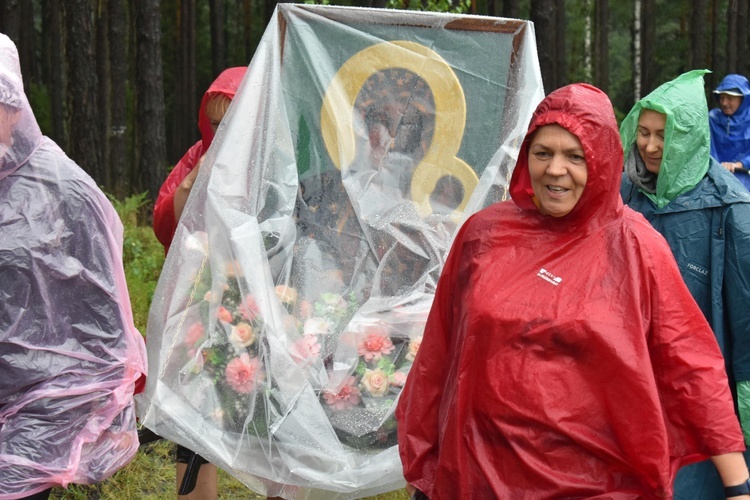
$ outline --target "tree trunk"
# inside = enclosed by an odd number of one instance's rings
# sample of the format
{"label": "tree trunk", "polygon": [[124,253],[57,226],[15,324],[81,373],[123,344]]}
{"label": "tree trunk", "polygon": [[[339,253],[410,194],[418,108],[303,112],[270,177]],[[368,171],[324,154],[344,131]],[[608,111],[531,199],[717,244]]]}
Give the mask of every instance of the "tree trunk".
{"label": "tree trunk", "polygon": [[738,8],[737,22],[738,30],[738,44],[737,53],[743,55],[738,58],[738,72],[743,75],[750,75],[750,60],[749,56],[750,47],[748,43],[750,35],[748,28],[748,23],[750,20],[748,16],[749,11],[748,0],[739,2]]}
{"label": "tree trunk", "polygon": [[609,9],[607,0],[596,0],[595,7],[595,68],[594,81],[596,86],[606,93],[609,91]]}
{"label": "tree trunk", "polygon": [[100,184],[104,186],[106,192],[111,193],[113,188],[113,180],[110,161],[109,140],[111,84],[109,35],[109,24],[106,0],[96,0],[96,63],[98,87],[97,92],[97,107],[99,114],[98,130],[99,134],[99,142],[102,156]]}
{"label": "tree trunk", "polygon": [[518,0],[504,0],[503,3],[502,16],[509,18],[520,18],[519,12],[520,12],[519,8],[519,4]]}
{"label": "tree trunk", "polygon": [[134,19],[136,43],[136,87],[137,103],[136,107],[137,121],[137,149],[139,156],[137,161],[139,176],[138,188],[147,190],[151,200],[155,200],[162,182],[166,176],[165,116],[160,38],[161,20],[159,0],[140,0],[134,3]]}
{"label": "tree trunk", "polygon": [[708,4],[707,0],[693,0],[692,5],[690,39],[691,47],[688,67],[699,69],[708,67],[707,55],[706,46],[707,48],[706,27],[706,15],[708,11]]}
{"label": "tree trunk", "polygon": [[555,47],[556,55],[555,59],[556,65],[555,69],[556,79],[556,89],[568,84],[567,71],[566,30],[567,24],[565,5],[565,0],[559,0],[555,5],[556,12],[555,13],[556,22],[555,37]]}
{"label": "tree trunk", "polygon": [[90,0],[68,0],[64,1],[66,33],[66,52],[69,85],[68,99],[70,143],[68,152],[69,156],[94,178],[97,183],[102,182],[101,168],[102,162],[99,131],[100,122],[97,106],[97,87],[96,62],[94,52],[95,41],[94,10]]}
{"label": "tree trunk", "polygon": [[19,57],[23,76],[27,90],[30,83],[40,84],[41,80],[39,68],[37,63],[36,52],[36,30],[34,25],[35,15],[34,2],[28,1],[23,1],[20,5]]}
{"label": "tree trunk", "polygon": [[591,8],[591,4],[592,0],[584,0],[585,9],[584,30],[584,68],[585,80],[589,82],[593,82],[593,55],[592,42],[593,20],[592,21],[593,11]]}
{"label": "tree trunk", "polygon": [[197,108],[196,72],[195,19],[196,14],[195,0],[181,0],[180,4],[178,25],[177,60],[174,103],[175,107],[172,117],[173,135],[168,159],[170,163],[176,163],[184,153],[198,139],[197,126]]}
{"label": "tree trunk", "polygon": [[51,129],[48,133],[53,140],[64,149],[68,151],[68,143],[65,131],[65,104],[66,86],[64,62],[60,48],[65,46],[64,40],[63,19],[60,0],[43,0],[42,4],[43,16],[43,43],[45,59],[46,73],[45,81],[49,90],[50,98]]}
{"label": "tree trunk", "polygon": [[641,97],[641,73],[642,63],[641,42],[642,20],[641,16],[642,4],[642,0],[635,0],[634,5],[633,18],[632,39],[633,49],[632,47],[633,59],[632,63],[633,71],[633,103],[639,101]]}
{"label": "tree trunk", "polygon": [[212,63],[212,73],[214,78],[227,67],[226,32],[226,24],[225,5],[224,0],[210,0],[211,45]]}
{"label": "tree trunk", "polygon": [[251,0],[243,0],[243,28],[245,44],[245,64],[248,65],[253,55],[253,47],[252,8],[252,4]]}
{"label": "tree trunk", "polygon": [[738,73],[738,65],[739,27],[738,22],[739,8],[739,4],[738,0],[729,0],[727,8],[727,45],[726,49],[727,59],[727,73]]}
{"label": "tree trunk", "polygon": [[724,72],[723,66],[724,60],[720,53],[719,32],[719,25],[718,21],[720,16],[719,0],[711,0],[710,22],[711,26],[711,60],[709,66],[714,71],[710,74],[706,75],[709,91],[717,86],[719,80],[722,76]]}
{"label": "tree trunk", "polygon": [[114,181],[113,194],[120,199],[132,194],[128,169],[128,154],[126,146],[127,114],[127,99],[128,47],[127,12],[123,0],[108,0],[109,24],[111,79],[111,116],[109,133],[110,141],[110,168]]}
{"label": "tree trunk", "polygon": [[655,87],[655,77],[653,68],[654,50],[656,43],[656,17],[655,0],[642,0],[641,23],[642,28],[641,35],[641,95],[645,95],[651,92]]}
{"label": "tree trunk", "polygon": [[534,22],[537,44],[537,49],[545,94],[549,93],[557,88],[556,67],[555,33],[555,13],[554,0],[531,0],[531,13],[530,18]]}

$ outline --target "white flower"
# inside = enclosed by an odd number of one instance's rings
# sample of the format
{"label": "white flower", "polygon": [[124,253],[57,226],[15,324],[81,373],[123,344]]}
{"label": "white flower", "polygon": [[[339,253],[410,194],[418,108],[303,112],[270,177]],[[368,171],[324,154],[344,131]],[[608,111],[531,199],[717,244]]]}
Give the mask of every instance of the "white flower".
{"label": "white flower", "polygon": [[313,317],[306,320],[304,324],[303,331],[304,335],[326,335],[330,333],[331,326],[330,322],[323,318],[319,317]]}

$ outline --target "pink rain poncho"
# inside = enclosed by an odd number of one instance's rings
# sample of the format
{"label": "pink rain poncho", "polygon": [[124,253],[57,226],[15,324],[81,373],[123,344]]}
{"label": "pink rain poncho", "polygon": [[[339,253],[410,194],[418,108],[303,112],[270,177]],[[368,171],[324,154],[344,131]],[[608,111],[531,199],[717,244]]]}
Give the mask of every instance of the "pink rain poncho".
{"label": "pink rain poncho", "polygon": [[114,209],[93,181],[49,139],[42,136],[23,90],[17,52],[11,40],[0,33],[0,500],[24,497],[53,486],[101,481],[128,463],[138,449],[133,395],[134,383],[146,370],[144,343],[133,322],[122,264],[122,226]]}
{"label": "pink rain poncho", "polygon": [[532,25],[525,21],[417,12],[280,4],[207,153],[177,228],[152,304],[147,334],[150,368],[141,416],[146,427],[196,452],[262,494],[292,498],[357,498],[397,489],[405,486],[396,443],[395,404],[416,353],[448,246],[464,216],[502,198],[533,108],[543,97]]}

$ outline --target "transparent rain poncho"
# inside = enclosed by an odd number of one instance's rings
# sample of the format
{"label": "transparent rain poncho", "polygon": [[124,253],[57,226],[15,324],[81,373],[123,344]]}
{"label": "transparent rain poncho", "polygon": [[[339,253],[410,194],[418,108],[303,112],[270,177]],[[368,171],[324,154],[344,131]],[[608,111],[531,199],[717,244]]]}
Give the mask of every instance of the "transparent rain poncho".
{"label": "transparent rain poncho", "polygon": [[128,463],[138,449],[133,392],[135,381],[146,371],[145,345],[133,322],[122,263],[122,225],[114,209],[92,179],[61,151],[54,142],[42,135],[24,93],[16,48],[7,36],[0,34],[0,500],[23,497],[54,486],[72,483],[93,483],[106,478]]}
{"label": "transparent rain poncho", "polygon": [[506,197],[507,183],[534,108],[543,96],[532,23],[525,21],[441,14],[285,4],[279,5],[203,164],[175,236],[152,304],[147,337],[151,367],[141,416],[146,427],[197,452],[259,493],[290,498],[357,498],[404,487],[396,440],[395,404],[417,350],[447,250],[460,223],[468,215]]}

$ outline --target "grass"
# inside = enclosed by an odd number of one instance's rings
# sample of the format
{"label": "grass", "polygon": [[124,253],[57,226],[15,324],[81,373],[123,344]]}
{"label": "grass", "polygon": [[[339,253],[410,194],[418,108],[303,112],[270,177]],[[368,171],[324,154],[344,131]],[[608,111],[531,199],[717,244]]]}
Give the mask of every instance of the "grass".
{"label": "grass", "polygon": [[[130,463],[107,480],[95,485],[71,485],[67,488],[54,488],[50,498],[56,500],[159,500],[176,498],[176,487],[174,453],[174,445],[165,439],[142,447]],[[122,200],[111,199],[124,225],[123,259],[135,324],[141,333],[145,333],[149,308],[164,260],[163,246],[156,240],[151,227],[139,225],[139,214],[149,202],[144,193]],[[224,500],[252,500],[266,498],[254,493],[227,473],[219,470],[219,499]],[[404,489],[371,497],[368,500],[407,500],[409,496]]]}

